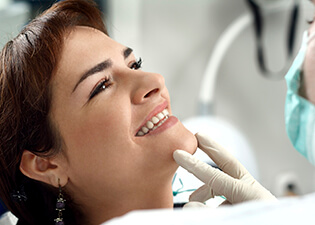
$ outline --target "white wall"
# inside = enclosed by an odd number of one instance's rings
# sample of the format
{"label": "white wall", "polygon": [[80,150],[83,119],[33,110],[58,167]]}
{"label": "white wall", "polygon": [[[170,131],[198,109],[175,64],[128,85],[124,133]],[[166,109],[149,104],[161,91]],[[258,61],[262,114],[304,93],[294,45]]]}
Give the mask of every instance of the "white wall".
{"label": "white wall", "polygon": [[4,44],[5,44],[11,39],[17,35],[24,25],[28,22],[29,18],[29,14],[30,8],[28,4],[22,2],[16,3],[11,3],[10,1],[6,0],[1,3],[0,8],[0,45],[1,49]]}
{"label": "white wall", "polygon": [[[249,10],[244,0],[114,0],[108,2],[111,7],[107,16],[110,33],[116,40],[134,48],[136,55],[141,56],[144,62],[143,69],[161,73],[165,78],[171,96],[173,113],[183,120],[197,114],[198,93],[202,76],[211,53],[218,38],[225,28],[242,14]],[[261,75],[257,65],[254,32],[252,27],[248,27],[235,41],[222,63],[219,72],[216,86],[215,113],[229,121],[241,131],[248,139],[257,158],[261,183],[276,194],[281,195],[277,186],[282,178],[289,173],[298,183],[302,194],[315,191],[315,169],[301,156],[292,147],[285,133],[284,116],[284,106],[286,87],[284,79],[277,81],[266,79]],[[282,11],[275,13],[269,13],[265,22],[265,41],[268,66],[274,70],[280,70],[286,62],[285,47],[285,41],[290,12],[292,5],[290,0]],[[313,8],[308,1],[302,0],[302,11],[299,19],[298,38],[295,48],[295,53],[298,50],[302,32],[307,28],[306,18],[312,18]],[[130,32],[132,40],[127,39]],[[135,9],[139,14],[134,14]]]}

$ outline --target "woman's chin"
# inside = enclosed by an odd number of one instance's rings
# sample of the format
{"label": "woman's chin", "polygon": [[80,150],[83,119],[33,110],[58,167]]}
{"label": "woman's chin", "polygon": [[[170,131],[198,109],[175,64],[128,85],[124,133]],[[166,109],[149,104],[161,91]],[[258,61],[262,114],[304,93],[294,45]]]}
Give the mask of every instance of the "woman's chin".
{"label": "woman's chin", "polygon": [[155,154],[153,155],[155,162],[159,157],[163,163],[167,164],[171,162],[172,164],[175,163],[173,156],[173,152],[176,150],[183,150],[191,154],[195,153],[197,149],[197,140],[193,133],[192,133],[187,129],[184,126],[179,120],[174,127],[158,135],[154,136],[155,144],[151,148]]}
{"label": "woman's chin", "polygon": [[191,154],[194,154],[196,152],[198,143],[196,138],[195,135],[188,130],[187,129],[187,134],[185,136],[185,140],[183,137],[184,141],[182,150],[186,151]]}
{"label": "woman's chin", "polygon": [[178,125],[179,127],[179,129],[177,129],[176,138],[178,141],[175,142],[173,147],[172,148],[173,152],[178,149],[183,150],[191,154],[193,154],[196,152],[198,143],[197,144],[197,140],[194,134],[187,129],[180,121]]}

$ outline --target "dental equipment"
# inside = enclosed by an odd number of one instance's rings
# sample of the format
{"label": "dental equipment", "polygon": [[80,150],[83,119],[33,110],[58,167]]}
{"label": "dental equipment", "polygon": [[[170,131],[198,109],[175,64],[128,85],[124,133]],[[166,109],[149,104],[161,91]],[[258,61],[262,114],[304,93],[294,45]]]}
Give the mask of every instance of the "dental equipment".
{"label": "dental equipment", "polygon": [[267,78],[274,79],[282,79],[286,73],[289,65],[291,65],[291,62],[293,54],[298,19],[300,8],[298,0],[294,0],[294,4],[292,9],[291,14],[289,25],[287,43],[287,61],[283,68],[278,72],[268,69],[266,65],[265,55],[263,43],[264,19],[262,12],[264,8],[270,11],[273,10],[274,5],[281,4],[288,1],[279,0],[277,1],[263,0],[246,0],[253,14],[255,27],[255,32],[257,52],[257,58],[259,65],[260,70],[263,76]]}

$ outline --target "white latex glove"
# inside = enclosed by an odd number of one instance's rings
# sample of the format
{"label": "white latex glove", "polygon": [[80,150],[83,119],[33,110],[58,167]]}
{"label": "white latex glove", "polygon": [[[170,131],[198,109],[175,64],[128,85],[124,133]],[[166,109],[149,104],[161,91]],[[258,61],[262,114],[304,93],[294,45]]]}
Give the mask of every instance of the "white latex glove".
{"label": "white latex glove", "polygon": [[190,154],[182,150],[177,150],[173,153],[173,157],[178,164],[188,171],[193,174],[205,184],[190,195],[189,202],[194,201],[203,202],[215,196],[223,196],[232,204],[252,200],[276,200],[276,198],[266,189],[256,181],[239,161],[225,149],[216,143],[208,136],[197,132],[196,137],[198,141],[198,147],[206,153],[216,164],[222,171],[212,167],[206,163],[199,160]]}

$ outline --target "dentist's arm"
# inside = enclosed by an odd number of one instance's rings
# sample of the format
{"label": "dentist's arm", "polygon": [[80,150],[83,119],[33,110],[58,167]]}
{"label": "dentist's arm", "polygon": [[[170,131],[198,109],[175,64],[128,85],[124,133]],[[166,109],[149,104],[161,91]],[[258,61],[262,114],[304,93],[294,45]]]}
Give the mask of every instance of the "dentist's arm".
{"label": "dentist's arm", "polygon": [[275,196],[274,196],[254,179],[245,168],[238,160],[222,147],[216,143],[209,137],[205,134],[197,133],[196,137],[198,141],[198,147],[206,153],[217,165],[222,171],[211,166],[199,160],[185,151],[180,150],[176,150],[173,155],[176,162],[181,166],[193,174],[205,184],[191,195],[189,200],[203,202],[214,196],[220,196],[222,195],[226,197],[227,201],[233,204],[251,200],[276,200]]}

